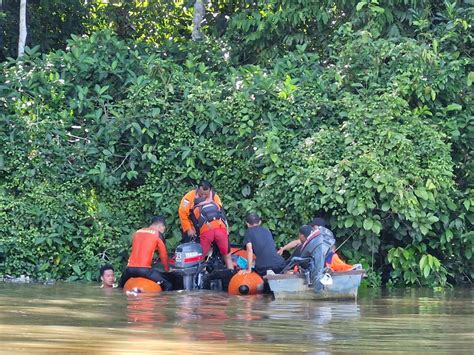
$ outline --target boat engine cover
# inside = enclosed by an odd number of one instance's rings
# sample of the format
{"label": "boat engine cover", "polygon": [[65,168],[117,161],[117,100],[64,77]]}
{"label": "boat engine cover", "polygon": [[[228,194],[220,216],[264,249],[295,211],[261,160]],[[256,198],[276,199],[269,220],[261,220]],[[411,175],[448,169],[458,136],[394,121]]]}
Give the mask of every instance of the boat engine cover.
{"label": "boat engine cover", "polygon": [[197,265],[202,262],[204,258],[201,245],[197,243],[192,242],[186,243],[180,245],[176,248],[174,269],[183,269],[192,267]]}

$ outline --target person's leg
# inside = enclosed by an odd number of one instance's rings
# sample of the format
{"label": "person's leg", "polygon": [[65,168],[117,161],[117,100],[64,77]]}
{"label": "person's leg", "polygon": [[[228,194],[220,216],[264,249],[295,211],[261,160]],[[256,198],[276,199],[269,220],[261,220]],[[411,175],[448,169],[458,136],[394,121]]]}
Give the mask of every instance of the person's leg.
{"label": "person's leg", "polygon": [[234,268],[230,252],[229,243],[229,239],[228,234],[226,228],[217,228],[219,229],[215,229],[214,240],[219,249],[220,252],[225,262],[227,268],[233,270]]}
{"label": "person's leg", "polygon": [[130,274],[128,266],[124,271],[119,281],[118,287],[121,288],[123,288],[128,279],[131,277]]}
{"label": "person's leg", "polygon": [[200,244],[202,248],[204,258],[205,257],[206,257],[209,251],[214,238],[213,239],[214,234],[213,230],[209,230],[204,232],[199,236],[200,238]]}
{"label": "person's leg", "polygon": [[161,286],[164,291],[169,291],[173,288],[171,283],[163,274],[156,270],[152,269],[149,270],[147,278],[157,283],[160,283]]}
{"label": "person's leg", "polygon": [[186,232],[182,231],[182,238],[180,242],[180,244],[182,244],[190,242],[190,238],[187,234]]}

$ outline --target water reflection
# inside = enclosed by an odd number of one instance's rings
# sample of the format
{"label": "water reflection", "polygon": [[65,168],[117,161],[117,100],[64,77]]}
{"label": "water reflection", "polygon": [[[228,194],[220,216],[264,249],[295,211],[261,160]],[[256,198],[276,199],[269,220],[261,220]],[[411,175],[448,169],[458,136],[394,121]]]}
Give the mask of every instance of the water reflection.
{"label": "water reflection", "polygon": [[354,302],[343,303],[331,302],[297,301],[273,301],[267,296],[245,297],[230,297],[225,294],[218,294],[205,292],[193,293],[182,292],[177,294],[164,293],[157,295],[149,295],[143,294],[127,297],[127,320],[131,329],[171,327],[174,331],[174,335],[184,341],[202,340],[207,341],[222,341],[232,339],[260,342],[283,342],[289,344],[299,344],[303,342],[330,342],[337,338],[337,334],[333,334],[328,326],[332,322],[356,321],[360,316],[360,307]]}
{"label": "water reflection", "polygon": [[84,285],[29,286],[0,284],[0,341],[4,352],[17,351],[35,352],[44,351],[77,352],[153,352],[168,353],[245,352],[309,352],[314,353],[349,352],[380,352],[397,350],[409,352],[424,350],[430,352],[448,352],[454,349],[460,352],[470,352],[474,333],[472,290],[447,290],[441,293],[428,290],[408,290],[382,291],[365,294],[356,302],[332,302],[273,300],[267,296],[246,297],[206,292],[189,293],[185,292],[162,293],[157,295],[126,296],[119,290],[106,290]]}

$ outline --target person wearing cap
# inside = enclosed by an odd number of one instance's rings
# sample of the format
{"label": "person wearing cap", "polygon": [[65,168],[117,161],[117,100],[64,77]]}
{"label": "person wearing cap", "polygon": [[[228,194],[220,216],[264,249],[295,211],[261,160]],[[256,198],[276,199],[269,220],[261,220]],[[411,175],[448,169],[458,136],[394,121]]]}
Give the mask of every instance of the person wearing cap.
{"label": "person wearing cap", "polygon": [[166,228],[165,218],[158,216],[154,216],[151,221],[151,225],[145,228],[140,229],[134,233],[132,243],[132,251],[126,268],[119,283],[119,287],[123,288],[127,280],[134,277],[141,277],[149,279],[160,284],[163,290],[172,290],[172,285],[162,273],[152,268],[152,262],[155,251],[158,251],[160,260],[164,268],[165,273],[169,271],[168,255],[163,234]]}

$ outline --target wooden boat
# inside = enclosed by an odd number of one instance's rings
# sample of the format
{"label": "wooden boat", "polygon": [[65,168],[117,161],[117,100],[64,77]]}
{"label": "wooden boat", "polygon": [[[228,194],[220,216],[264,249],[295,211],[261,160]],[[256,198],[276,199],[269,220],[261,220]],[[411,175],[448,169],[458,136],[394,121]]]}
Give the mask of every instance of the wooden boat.
{"label": "wooden boat", "polygon": [[334,300],[357,299],[358,289],[365,271],[363,270],[351,270],[343,272],[330,272],[326,273],[323,280],[320,279],[316,281],[312,285],[308,285],[308,280],[304,274],[283,274],[267,275],[263,277],[267,282],[276,299],[284,299],[288,298],[295,299],[307,299]]}

